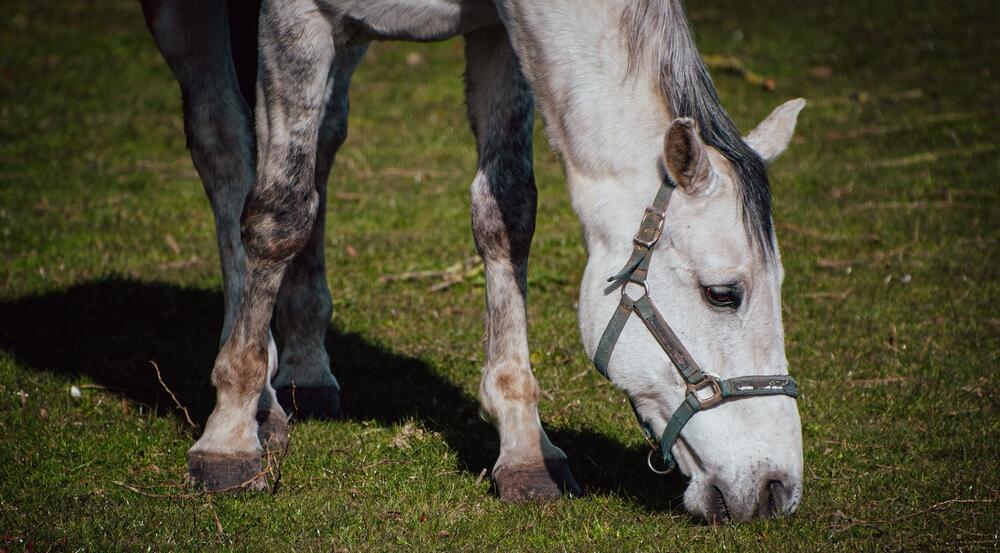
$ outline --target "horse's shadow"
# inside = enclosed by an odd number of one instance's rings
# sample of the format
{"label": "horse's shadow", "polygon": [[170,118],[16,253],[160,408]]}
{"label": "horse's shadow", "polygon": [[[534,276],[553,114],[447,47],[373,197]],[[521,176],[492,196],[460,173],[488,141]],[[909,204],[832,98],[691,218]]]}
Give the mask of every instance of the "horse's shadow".
{"label": "horse's shadow", "polygon": [[[160,382],[150,361],[156,361],[165,382],[198,423],[205,423],[215,397],[208,377],[216,352],[223,308],[221,293],[166,284],[111,279],[81,284],[61,292],[0,302],[0,347],[24,366],[69,378],[84,376],[131,400],[150,406],[163,416],[178,416],[178,412]],[[495,431],[479,419],[476,401],[419,359],[403,356],[367,341],[363,336],[330,326],[326,343],[344,391],[343,402],[344,415],[350,420],[372,420],[387,426],[413,417],[441,435],[458,456],[461,467],[472,473],[491,467],[499,447]],[[645,453],[591,431],[549,430],[550,437],[569,455],[573,471],[587,493],[623,495],[652,510],[675,508],[685,483],[681,477],[657,478],[644,468]]]}

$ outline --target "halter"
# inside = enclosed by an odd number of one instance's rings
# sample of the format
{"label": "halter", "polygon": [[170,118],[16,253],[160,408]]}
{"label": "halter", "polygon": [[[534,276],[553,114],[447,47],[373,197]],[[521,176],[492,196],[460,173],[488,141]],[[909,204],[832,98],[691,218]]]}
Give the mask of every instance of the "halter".
{"label": "halter", "polygon": [[[600,340],[594,358],[595,367],[604,377],[609,379],[607,367],[614,348],[631,314],[636,313],[673,364],[686,384],[686,396],[684,402],[674,411],[659,440],[659,448],[666,470],[658,470],[653,466],[652,457],[656,450],[650,425],[643,420],[632,403],[633,410],[651,449],[648,460],[650,468],[655,472],[665,474],[677,466],[671,450],[686,423],[699,411],[711,408],[731,398],[782,395],[796,398],[798,394],[796,381],[790,375],[754,375],[723,379],[702,371],[650,299],[647,278],[653,248],[662,234],[667,207],[675,185],[667,172],[651,206],[646,208],[638,231],[633,240],[633,252],[621,271],[607,280],[611,282],[621,281],[621,299]],[[643,294],[637,299],[631,298],[626,291],[629,282],[643,287]]]}

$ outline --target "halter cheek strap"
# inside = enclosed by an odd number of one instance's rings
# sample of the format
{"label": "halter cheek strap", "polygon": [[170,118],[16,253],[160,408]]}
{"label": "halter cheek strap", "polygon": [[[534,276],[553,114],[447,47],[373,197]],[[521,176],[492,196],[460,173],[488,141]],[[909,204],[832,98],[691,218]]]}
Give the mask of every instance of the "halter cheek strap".
{"label": "halter cheek strap", "polygon": [[[633,312],[637,315],[666,354],[686,384],[685,399],[672,415],[659,439],[659,450],[668,473],[676,464],[671,451],[685,425],[699,411],[711,408],[729,398],[783,395],[795,398],[798,394],[796,381],[789,375],[754,375],[723,379],[702,371],[650,299],[647,278],[653,248],[662,234],[667,207],[675,186],[667,174],[651,206],[646,208],[638,231],[633,240],[633,252],[621,271],[607,280],[611,282],[620,281],[622,285],[622,297],[599,342],[594,359],[595,368],[608,379],[608,363],[622,331]],[[648,423],[644,421],[633,404],[633,410],[647,439],[652,443],[654,436]],[[627,294],[626,289],[629,283],[642,286],[643,294],[635,300]]]}

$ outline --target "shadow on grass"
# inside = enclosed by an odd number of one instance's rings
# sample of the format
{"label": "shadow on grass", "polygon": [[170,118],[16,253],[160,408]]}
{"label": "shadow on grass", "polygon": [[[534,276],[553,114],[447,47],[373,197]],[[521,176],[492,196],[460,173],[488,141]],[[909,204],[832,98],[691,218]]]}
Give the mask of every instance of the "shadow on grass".
{"label": "shadow on grass", "polygon": [[[114,279],[81,284],[63,292],[0,303],[0,347],[25,366],[69,378],[84,376],[133,401],[145,404],[164,416],[180,415],[157,379],[150,361],[158,363],[164,380],[199,425],[205,422],[215,399],[209,378],[217,348],[223,310],[222,293],[163,284]],[[351,420],[373,420],[388,426],[412,418],[421,420],[427,428],[442,434],[466,471],[476,474],[484,468],[492,468],[499,447],[495,431],[479,419],[476,400],[442,377],[423,361],[394,353],[355,334],[330,326],[326,344],[344,392],[342,400],[345,417]],[[659,479],[643,468],[645,451],[625,446],[592,431],[549,430],[550,438],[567,452],[576,478],[588,493],[623,495],[652,510],[675,508],[686,483],[680,477]]]}

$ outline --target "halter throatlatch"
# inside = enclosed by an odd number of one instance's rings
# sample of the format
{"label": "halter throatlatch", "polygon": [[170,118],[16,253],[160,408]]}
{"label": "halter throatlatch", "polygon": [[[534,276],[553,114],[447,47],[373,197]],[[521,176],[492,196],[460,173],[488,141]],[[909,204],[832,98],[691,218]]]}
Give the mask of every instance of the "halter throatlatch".
{"label": "halter throatlatch", "polygon": [[[696,412],[710,408],[730,398],[783,395],[795,398],[798,394],[796,381],[789,375],[754,375],[723,379],[702,371],[650,299],[647,278],[653,248],[662,234],[668,204],[675,185],[667,174],[652,204],[646,208],[638,231],[633,240],[633,252],[621,271],[607,280],[611,282],[621,281],[622,297],[598,344],[594,359],[595,366],[602,375],[610,379],[607,371],[612,352],[630,316],[635,312],[671,361],[686,384],[685,400],[674,412],[659,439],[659,450],[667,469],[661,471],[654,468],[650,457],[650,468],[659,474],[668,472],[677,466],[671,451],[683,428]],[[633,404],[633,410],[651,447],[654,437],[649,424],[643,421]],[[634,299],[627,294],[629,283],[642,287],[642,295]]]}

